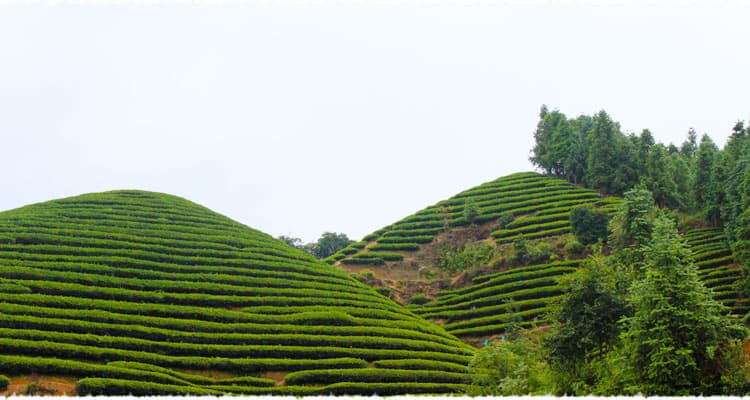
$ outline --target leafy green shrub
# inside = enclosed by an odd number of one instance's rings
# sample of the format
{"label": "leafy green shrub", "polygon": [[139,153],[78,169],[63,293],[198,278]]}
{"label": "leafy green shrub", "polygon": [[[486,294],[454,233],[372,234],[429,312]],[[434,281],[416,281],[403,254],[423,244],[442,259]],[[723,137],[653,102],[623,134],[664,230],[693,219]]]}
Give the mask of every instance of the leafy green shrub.
{"label": "leafy green shrub", "polygon": [[505,229],[509,223],[513,222],[514,218],[514,216],[512,212],[504,212],[498,217],[497,222],[498,224],[500,229]]}
{"label": "leafy green shrub", "polygon": [[513,243],[513,260],[516,264],[520,264],[524,263],[528,260],[529,254],[529,249],[527,245],[526,241],[523,237],[516,239]]}
{"label": "leafy green shrub", "polygon": [[454,246],[444,246],[439,249],[440,254],[437,263],[437,268],[451,273],[455,273],[488,264],[494,258],[498,255],[497,249],[493,246],[483,242],[481,243],[466,243],[462,245]]}
{"label": "leafy green shrub", "polygon": [[42,391],[42,389],[41,384],[40,386],[38,382],[30,382],[26,387],[24,390],[23,394],[27,396],[35,396],[39,395]]}
{"label": "leafy green shrub", "polygon": [[7,389],[10,383],[10,379],[8,377],[4,375],[0,375],[0,391],[3,391]]}
{"label": "leafy green shrub", "polygon": [[410,304],[423,305],[429,302],[429,299],[423,294],[415,294],[410,300]]}
{"label": "leafy green shrub", "polygon": [[512,261],[517,265],[528,264],[539,264],[549,262],[553,255],[553,247],[548,243],[544,242],[540,242],[534,245],[528,245],[524,237],[516,239],[513,244],[514,253]]}
{"label": "leafy green shrub", "polygon": [[529,262],[533,264],[537,264],[544,263],[551,261],[554,257],[552,245],[546,242],[541,242],[531,247],[529,255]]}
{"label": "leafy green shrub", "polygon": [[393,294],[392,293],[392,289],[389,287],[384,287],[386,286],[382,287],[378,287],[377,286],[376,291],[385,297],[391,299]]}
{"label": "leafy green shrub", "polygon": [[377,277],[373,271],[368,269],[363,269],[358,273],[354,275],[353,276],[359,281],[364,283],[368,282],[377,278]]}
{"label": "leafy green shrub", "polygon": [[550,381],[543,357],[544,352],[540,345],[520,336],[511,340],[497,342],[483,348],[479,351],[468,367],[473,381],[467,394],[474,396],[499,396],[539,394],[547,394],[551,391]]}
{"label": "leafy green shrub", "polygon": [[470,224],[475,223],[480,214],[480,210],[476,202],[473,198],[468,198],[465,202],[463,210],[463,216],[466,221]]}
{"label": "leafy green shrub", "polygon": [[579,256],[583,255],[586,249],[586,247],[578,241],[576,240],[572,240],[568,242],[567,242],[565,246],[565,251],[568,255],[575,256]]}
{"label": "leafy green shrub", "polygon": [[584,245],[588,245],[596,243],[600,241],[606,242],[608,234],[607,226],[609,219],[608,213],[604,211],[598,210],[591,205],[587,204],[573,208],[570,213],[570,222],[571,230],[578,240]]}

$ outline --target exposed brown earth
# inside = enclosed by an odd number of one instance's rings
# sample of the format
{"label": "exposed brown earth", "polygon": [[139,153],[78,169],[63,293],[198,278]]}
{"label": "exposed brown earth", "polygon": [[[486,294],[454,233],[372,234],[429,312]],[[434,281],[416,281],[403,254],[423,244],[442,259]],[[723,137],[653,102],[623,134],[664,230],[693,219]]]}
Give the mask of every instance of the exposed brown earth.
{"label": "exposed brown earth", "polygon": [[[0,396],[23,395],[46,396],[77,396],[75,389],[76,385],[76,380],[65,377],[37,375],[27,375],[29,376],[10,377],[10,383],[6,391],[0,391]],[[39,388],[37,393],[27,393],[29,385],[35,385]]]}

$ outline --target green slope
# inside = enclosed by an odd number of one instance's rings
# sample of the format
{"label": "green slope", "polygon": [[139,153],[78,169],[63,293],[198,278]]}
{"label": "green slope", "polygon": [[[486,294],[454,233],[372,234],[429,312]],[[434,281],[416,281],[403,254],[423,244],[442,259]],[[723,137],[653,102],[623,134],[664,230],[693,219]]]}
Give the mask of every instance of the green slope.
{"label": "green slope", "polygon": [[[468,224],[464,218],[463,208],[469,199],[477,204],[480,210],[476,231],[485,234],[468,238],[473,241],[492,242],[507,255],[515,239],[549,241],[558,246],[570,239],[569,215],[572,208],[582,204],[590,204],[613,213],[621,199],[613,197],[601,198],[597,192],[579,187],[559,179],[531,172],[508,175],[467,190],[381,229],[331,257],[328,261],[349,269],[355,266],[366,266],[382,276],[394,275],[393,270],[409,270],[410,264],[421,263],[421,268],[431,268],[430,260],[423,255],[442,245],[441,237],[457,236]],[[421,306],[412,305],[410,309],[421,316],[440,323],[447,331],[472,343],[478,343],[476,339],[501,335],[511,326],[530,327],[545,324],[548,312],[563,292],[557,281],[562,276],[574,271],[583,261],[559,257],[546,263],[526,265],[500,264],[495,272],[475,276],[468,282],[445,279],[435,286],[442,287],[433,294],[437,299]],[[706,285],[714,290],[716,296],[737,314],[745,314],[750,308],[750,304],[739,298],[733,285],[740,277],[740,270],[733,262],[731,251],[719,229],[696,229],[686,233],[685,237],[693,251],[693,256]],[[496,219],[506,213],[513,214],[513,220],[501,228]],[[424,284],[427,279],[421,276],[412,280],[411,285]]]}
{"label": "green slope", "polygon": [[[394,251],[413,252],[434,241],[439,234],[455,228],[469,225],[464,216],[464,207],[467,201],[475,201],[480,211],[476,223],[485,224],[492,228],[491,235],[498,244],[510,243],[521,237],[528,239],[551,237],[569,233],[569,210],[576,205],[591,204],[610,210],[616,205],[617,199],[601,198],[597,192],[579,187],[558,179],[531,172],[524,172],[510,175],[479,185],[429,207],[366,236],[362,242],[355,243],[330,257],[327,261],[332,263],[338,261],[344,264],[381,264],[386,261],[399,261],[392,255]],[[494,222],[503,214],[513,214],[514,220],[502,229]]]}
{"label": "green slope", "polygon": [[[50,201],[0,213],[0,373],[13,377],[31,374],[63,375],[79,379],[79,394],[207,394],[230,393],[263,394],[397,394],[461,392],[466,381],[465,368],[474,351],[449,334],[384,297],[340,271],[270,237],[181,198],[143,191],[115,191]],[[202,375],[221,373],[222,379]]]}

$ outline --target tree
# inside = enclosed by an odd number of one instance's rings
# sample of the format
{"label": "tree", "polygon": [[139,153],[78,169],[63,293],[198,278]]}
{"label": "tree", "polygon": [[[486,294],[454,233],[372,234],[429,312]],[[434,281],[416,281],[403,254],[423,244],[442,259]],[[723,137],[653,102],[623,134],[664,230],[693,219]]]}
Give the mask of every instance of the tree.
{"label": "tree", "polygon": [[585,182],[587,186],[596,189],[605,194],[612,193],[613,165],[617,149],[615,136],[616,130],[616,125],[610,118],[606,112],[602,110],[593,118],[593,125],[590,132],[588,133],[590,150],[588,156]]}
{"label": "tree", "polygon": [[651,242],[652,220],[656,210],[651,192],[642,187],[636,187],[625,193],[624,198],[609,226],[610,234],[609,243],[615,252],[615,258],[625,265],[639,269],[643,258],[641,246]]}
{"label": "tree", "polygon": [[469,365],[469,371],[472,381],[467,393],[472,396],[501,396],[539,394],[546,394],[550,391],[548,378],[543,357],[543,349],[539,344],[524,336],[518,336],[505,340],[493,343],[479,350]]}
{"label": "tree", "polygon": [[323,259],[333,254],[354,242],[355,241],[349,239],[345,233],[324,232],[316,243],[311,244],[310,249],[311,247],[310,253],[319,259]]}
{"label": "tree", "polygon": [[638,183],[639,179],[639,164],[637,151],[634,144],[624,135],[618,131],[614,137],[615,145],[614,158],[610,162],[610,193],[620,195]]}
{"label": "tree", "polygon": [[574,183],[578,183],[582,180],[586,165],[586,146],[585,139],[579,127],[574,121],[568,120],[564,114],[556,110],[549,112],[546,106],[542,106],[539,123],[534,134],[535,144],[529,161],[544,170],[547,174],[562,178]]}
{"label": "tree", "polygon": [[634,312],[633,316],[625,319],[626,329],[621,335],[629,371],[635,378],[635,389],[646,395],[656,395],[719,394],[733,391],[722,383],[722,376],[734,373],[732,369],[737,365],[731,350],[736,343],[745,336],[745,330],[727,315],[727,309],[713,298],[711,291],[699,281],[697,269],[691,260],[690,250],[680,237],[672,220],[661,215],[654,219],[652,241],[643,247],[645,275],[632,286],[630,299]]}
{"label": "tree", "polygon": [[724,222],[722,210],[726,208],[727,198],[726,189],[725,187],[728,175],[723,160],[724,153],[720,152],[711,172],[711,181],[710,179],[711,188],[708,193],[711,195],[710,203],[706,216],[709,221],[718,225]]}
{"label": "tree", "polygon": [[708,135],[703,135],[696,153],[696,160],[694,166],[694,179],[692,187],[693,197],[698,212],[714,223],[719,222],[715,219],[720,215],[718,209],[714,210],[715,186],[712,181],[714,166],[719,157],[719,149],[714,143]]}
{"label": "tree", "polygon": [[641,186],[632,189],[626,192],[611,224],[612,228],[611,242],[615,248],[617,250],[629,247],[636,247],[649,242],[651,234],[651,218],[656,210],[651,192]]}
{"label": "tree", "polygon": [[694,158],[696,156],[697,146],[697,134],[695,130],[691,127],[688,132],[687,138],[682,144],[680,148],[680,153],[684,156],[690,159]]}
{"label": "tree", "polygon": [[736,262],[742,265],[743,279],[737,282],[737,287],[746,298],[750,295],[750,208],[744,210],[738,221],[735,231],[735,241],[732,246],[734,258]]}
{"label": "tree", "polygon": [[277,239],[282,241],[288,245],[295,248],[302,249],[304,245],[303,244],[301,239],[299,238],[282,235],[277,238]]}
{"label": "tree", "polygon": [[691,189],[694,181],[693,168],[692,170],[693,159],[686,157],[681,154],[674,154],[669,157],[668,164],[668,169],[671,180],[675,188],[675,193],[670,196],[670,203],[674,205],[673,207],[685,212],[692,212],[695,207],[695,203]]}
{"label": "tree", "polygon": [[545,344],[550,349],[550,364],[556,387],[556,394],[584,395],[590,394],[599,381],[600,372],[594,366],[605,357],[608,350],[617,344],[619,337],[618,321],[631,312],[625,296],[630,282],[624,273],[613,266],[608,258],[601,256],[595,256],[586,261],[582,268],[560,281],[564,294],[553,314],[553,329]]}
{"label": "tree", "polygon": [[725,175],[723,180],[719,181],[723,188],[723,201],[720,206],[721,216],[721,220],[725,227],[725,231],[730,240],[733,240],[735,224],[737,220],[742,212],[742,184],[744,180],[744,171],[747,167],[746,145],[748,141],[748,136],[742,121],[738,121],[735,125],[727,143],[724,147],[722,161],[723,172]]}
{"label": "tree", "polygon": [[528,159],[534,164],[545,170],[547,174],[552,174],[552,166],[549,160],[549,148],[551,145],[551,132],[546,126],[546,117],[549,112],[546,105],[542,105],[539,114],[539,120],[536,131],[534,133],[535,145],[532,151],[532,156]]}
{"label": "tree", "polygon": [[661,143],[654,146],[647,158],[646,171],[646,175],[641,180],[650,192],[651,190],[655,203],[661,207],[681,208],[682,204],[682,199],[676,184],[670,167],[671,157],[676,156],[669,154],[667,150]]}
{"label": "tree", "polygon": [[476,202],[473,198],[470,198],[465,201],[463,212],[464,218],[469,224],[474,224],[479,216],[480,214],[480,210]]}
{"label": "tree", "polygon": [[579,242],[585,245],[595,244],[599,241],[605,242],[607,239],[608,231],[607,229],[609,217],[606,211],[598,210],[591,205],[582,205],[572,209],[570,217],[571,230]]}

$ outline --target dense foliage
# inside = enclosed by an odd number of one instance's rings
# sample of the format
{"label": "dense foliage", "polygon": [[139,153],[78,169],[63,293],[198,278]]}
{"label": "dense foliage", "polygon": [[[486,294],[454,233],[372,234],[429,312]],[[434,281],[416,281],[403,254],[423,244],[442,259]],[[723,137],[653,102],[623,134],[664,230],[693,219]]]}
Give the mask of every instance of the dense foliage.
{"label": "dense foliage", "polygon": [[345,248],[355,242],[349,238],[345,233],[324,232],[318,240],[314,242],[303,244],[303,241],[299,238],[282,235],[277,238],[290,246],[306,252],[314,256],[319,259],[323,259],[328,257]]}
{"label": "dense foliage", "polygon": [[596,243],[600,241],[605,242],[608,236],[608,232],[607,228],[609,217],[608,213],[604,211],[595,209],[592,205],[582,205],[576,207],[571,210],[570,220],[572,233],[576,236],[577,240],[584,245],[588,245]]}
{"label": "dense foliage", "polygon": [[690,251],[679,236],[673,222],[662,215],[654,220],[653,238],[648,245],[644,246],[645,276],[633,284],[629,300],[634,309],[634,315],[625,320],[626,329],[622,334],[623,343],[622,347],[629,373],[633,376],[632,389],[647,395],[735,394],[738,388],[743,395],[744,381],[736,388],[736,383],[721,378],[733,375],[738,363],[742,361],[733,351],[746,334],[745,329],[727,315],[727,310],[712,297],[711,293],[698,279],[697,269],[690,260]]}
{"label": "dense foliage", "polygon": [[469,367],[472,377],[472,383],[467,393],[476,396],[514,396],[547,394],[549,384],[544,364],[544,350],[540,345],[523,336],[517,336],[512,338],[493,343],[481,349],[472,361]]}
{"label": "dense foliage", "polygon": [[[745,394],[749,390],[745,356],[742,351],[742,342],[747,332],[703,283],[693,254],[677,230],[672,217],[654,210],[650,193],[641,187],[627,192],[616,218],[610,224],[616,246],[612,256],[592,256],[576,273],[565,276],[561,281],[564,292],[559,303],[552,314],[553,326],[545,341],[549,354],[551,381],[549,389],[558,394],[642,394],[651,395]],[[691,235],[694,243],[705,243],[694,247],[703,254],[712,254],[714,248],[720,255],[723,250],[712,242],[709,235],[699,232]]]}

